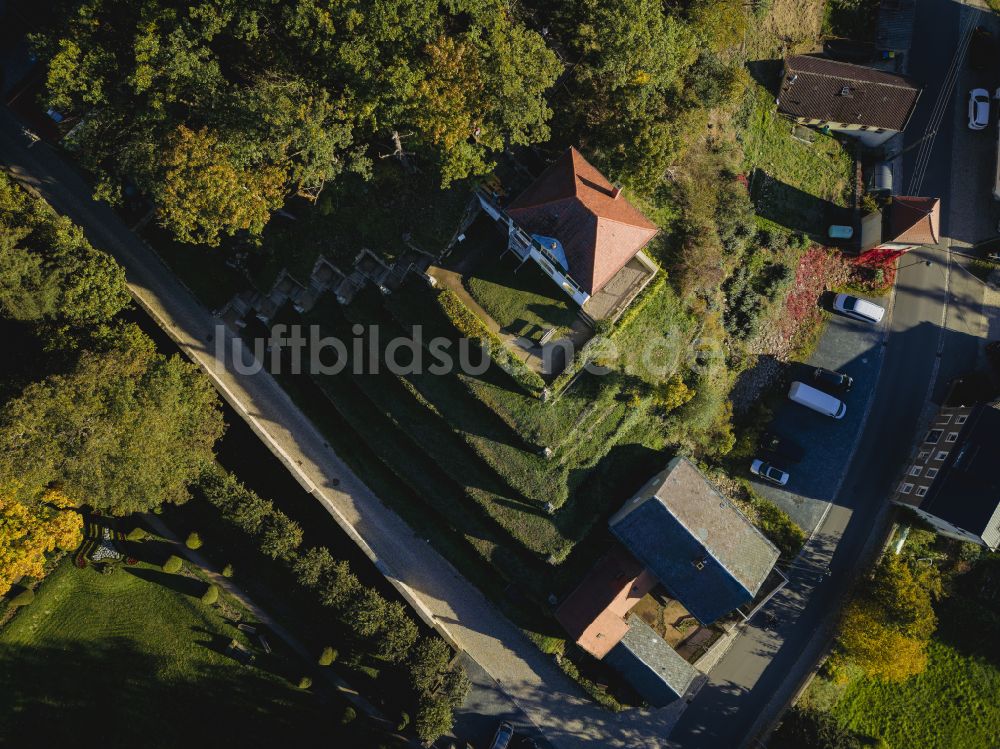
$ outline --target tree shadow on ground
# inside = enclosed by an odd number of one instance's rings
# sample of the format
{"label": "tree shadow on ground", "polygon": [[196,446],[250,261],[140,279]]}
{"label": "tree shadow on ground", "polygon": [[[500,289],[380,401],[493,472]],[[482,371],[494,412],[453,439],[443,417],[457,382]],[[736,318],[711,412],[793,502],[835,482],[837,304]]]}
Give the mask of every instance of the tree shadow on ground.
{"label": "tree shadow on ground", "polygon": [[173,554],[177,552],[177,545],[171,542],[154,539],[148,539],[140,542],[128,541],[120,544],[123,552],[147,564],[161,565]]}
{"label": "tree shadow on ground", "polygon": [[835,223],[853,225],[852,209],[838,206],[832,202],[810,194],[792,185],[786,183],[759,169],[755,169],[751,177],[752,199],[758,215],[792,231],[802,233],[817,238],[825,238],[827,226]]}
{"label": "tree shadow on ground", "polygon": [[145,581],[160,585],[176,592],[195,598],[200,598],[206,589],[206,583],[197,579],[178,574],[172,574],[152,569],[125,567],[128,573]]}

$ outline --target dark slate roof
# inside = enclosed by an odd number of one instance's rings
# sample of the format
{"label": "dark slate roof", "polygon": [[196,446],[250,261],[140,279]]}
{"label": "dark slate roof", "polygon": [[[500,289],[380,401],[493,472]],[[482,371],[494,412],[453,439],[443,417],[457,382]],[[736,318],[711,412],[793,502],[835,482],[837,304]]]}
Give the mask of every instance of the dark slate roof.
{"label": "dark slate roof", "polygon": [[708,624],[752,599],[778,559],[778,549],[685,458],[677,457],[609,520],[610,530],[635,557],[641,561],[688,611],[704,624]]}
{"label": "dark slate roof", "polygon": [[658,228],[637,209],[594,167],[574,148],[570,148],[554,162],[505,209],[506,213],[530,234],[553,238],[559,241],[564,252],[570,276],[592,296],[603,287],[657,234]]}
{"label": "dark slate roof", "polygon": [[964,530],[977,534],[993,549],[1000,545],[1000,472],[996,469],[1000,454],[1000,411],[995,404],[980,404],[975,407],[959,434],[958,439],[920,505],[921,509]]}
{"label": "dark slate roof", "polygon": [[922,91],[912,80],[896,74],[816,56],[800,55],[786,58],[784,76],[779,94],[778,110],[789,116],[903,131]]}
{"label": "dark slate roof", "polygon": [[882,244],[883,230],[883,215],[881,211],[875,211],[862,217],[861,222],[860,245],[860,251],[865,252],[874,248]]}
{"label": "dark slate roof", "polygon": [[915,13],[915,0],[883,0],[880,4],[876,34],[876,47],[881,50],[903,52],[908,51],[911,46]]}
{"label": "dark slate roof", "polygon": [[647,702],[656,707],[662,707],[675,699],[684,697],[699,674],[698,670],[687,662],[658,634],[637,615],[629,615],[627,622],[630,629],[604,660],[618,670]]}

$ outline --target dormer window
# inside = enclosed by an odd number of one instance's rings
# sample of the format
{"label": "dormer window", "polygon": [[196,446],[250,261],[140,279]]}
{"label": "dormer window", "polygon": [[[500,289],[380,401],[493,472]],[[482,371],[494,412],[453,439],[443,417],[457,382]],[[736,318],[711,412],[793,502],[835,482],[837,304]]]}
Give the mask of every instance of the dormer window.
{"label": "dormer window", "polygon": [[840,96],[845,97],[849,97],[851,94],[851,88],[848,86],[843,86],[840,91]]}

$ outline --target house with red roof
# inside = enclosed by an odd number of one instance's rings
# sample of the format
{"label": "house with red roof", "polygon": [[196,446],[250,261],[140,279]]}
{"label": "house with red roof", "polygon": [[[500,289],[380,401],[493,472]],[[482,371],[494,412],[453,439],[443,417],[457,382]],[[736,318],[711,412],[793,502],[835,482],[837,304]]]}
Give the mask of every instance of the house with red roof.
{"label": "house with red roof", "polygon": [[656,273],[657,267],[642,251],[658,232],[658,228],[623,196],[621,187],[613,184],[571,146],[514,200],[502,208],[486,195],[479,196],[482,207],[508,232],[508,249],[524,261],[531,259],[576,302],[595,318],[617,316]]}
{"label": "house with red roof", "polygon": [[877,253],[881,255],[898,255],[921,246],[935,245],[940,242],[940,225],[941,203],[939,198],[904,196],[894,196],[889,204],[881,210],[870,213],[861,219],[860,253]]}

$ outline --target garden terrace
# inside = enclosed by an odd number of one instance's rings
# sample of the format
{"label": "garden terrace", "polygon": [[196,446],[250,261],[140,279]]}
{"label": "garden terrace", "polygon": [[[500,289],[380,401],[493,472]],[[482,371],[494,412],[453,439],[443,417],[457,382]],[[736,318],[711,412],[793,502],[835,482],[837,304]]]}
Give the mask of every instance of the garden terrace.
{"label": "garden terrace", "polygon": [[[68,556],[40,585],[33,604],[20,610],[0,633],[0,686],[5,697],[0,717],[0,734],[38,747],[78,744],[82,736],[107,736],[108,725],[115,726],[115,746],[178,746],[187,744],[252,745],[305,742],[319,730],[348,741],[346,729],[329,721],[332,697],[295,689],[289,679],[297,682],[303,667],[275,640],[271,656],[259,652],[254,665],[241,665],[225,652],[232,639],[247,647],[251,643],[218,610],[198,600],[207,584],[197,578],[168,574],[146,563],[105,576],[92,569],[75,569]],[[230,611],[237,604],[227,600]]]}

